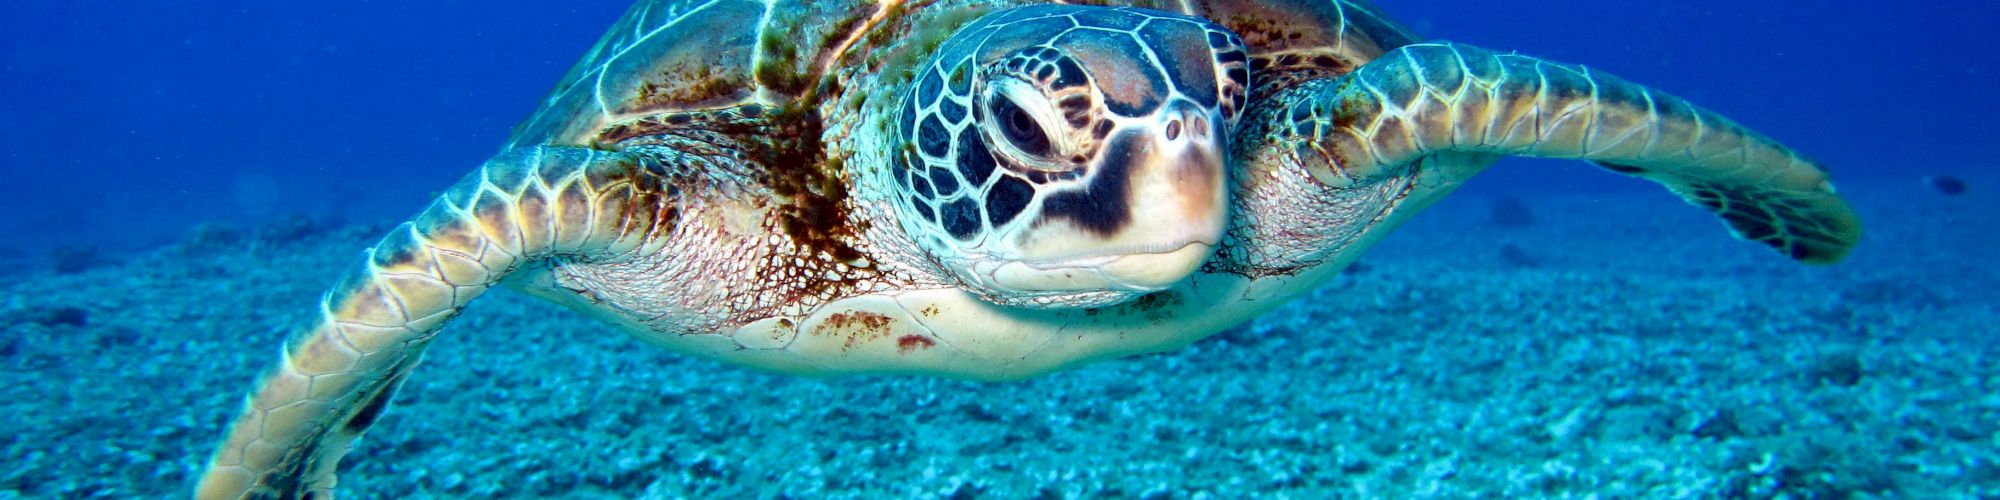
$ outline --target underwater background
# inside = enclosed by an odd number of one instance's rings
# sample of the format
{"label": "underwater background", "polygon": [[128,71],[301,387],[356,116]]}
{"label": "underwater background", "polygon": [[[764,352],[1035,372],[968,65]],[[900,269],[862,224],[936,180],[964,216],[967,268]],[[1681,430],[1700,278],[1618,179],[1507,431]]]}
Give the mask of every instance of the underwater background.
{"label": "underwater background", "polygon": [[[798,378],[735,368],[661,351],[560,309],[507,291],[488,295],[449,328],[386,415],[343,464],[342,492],[359,498],[426,496],[1094,496],[1167,498],[1244,496],[1839,496],[1968,497],[2000,495],[1999,228],[2000,2],[1379,1],[1378,5],[1422,35],[1586,65],[1690,99],[1821,160],[1861,212],[1869,234],[1847,262],[1813,269],[1729,237],[1718,221],[1655,187],[1576,162],[1507,159],[1370,252],[1354,270],[1306,299],[1182,351],[1114,361],[1020,383],[985,384],[907,377]],[[488,156],[627,6],[628,2],[28,2],[0,3],[0,203],[0,497],[148,497],[184,493],[246,389],[350,257]]]}

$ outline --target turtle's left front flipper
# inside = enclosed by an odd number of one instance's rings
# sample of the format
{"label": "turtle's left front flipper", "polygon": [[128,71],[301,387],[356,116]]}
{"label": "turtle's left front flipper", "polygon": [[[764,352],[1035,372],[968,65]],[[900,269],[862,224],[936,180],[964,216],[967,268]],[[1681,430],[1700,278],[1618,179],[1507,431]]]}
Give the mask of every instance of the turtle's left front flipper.
{"label": "turtle's left front flipper", "polygon": [[[1860,237],[1860,223],[1853,209],[1837,195],[1824,170],[1811,160],[1762,135],[1676,97],[1589,69],[1451,43],[1423,43],[1396,48],[1343,77],[1304,83],[1278,94],[1285,115],[1275,126],[1294,146],[1263,149],[1304,166],[1320,181],[1336,188],[1390,174],[1423,158],[1445,152],[1584,159],[1614,171],[1659,182],[1688,201],[1706,207],[1724,219],[1740,237],[1766,244],[1799,261],[1822,264],[1840,260]],[[1475,172],[1454,172],[1445,176],[1468,176]]]}
{"label": "turtle's left front flipper", "polygon": [[321,298],[315,322],[295,335],[249,397],[200,478],[194,498],[331,498],[337,464],[360,434],[375,422],[436,333],[469,302],[519,268],[552,258],[613,259],[671,230],[679,205],[669,178],[676,167],[656,156],[560,147],[536,147],[502,153],[445,192],[416,218],[399,226],[352,265],[345,278]]}

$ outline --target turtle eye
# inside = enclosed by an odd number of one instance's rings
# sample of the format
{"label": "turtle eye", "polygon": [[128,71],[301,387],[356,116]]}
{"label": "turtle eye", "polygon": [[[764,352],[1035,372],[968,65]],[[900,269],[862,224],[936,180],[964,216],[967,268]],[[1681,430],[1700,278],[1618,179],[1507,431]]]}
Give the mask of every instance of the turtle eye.
{"label": "turtle eye", "polygon": [[989,115],[996,121],[1002,136],[1022,152],[1031,155],[1046,157],[1050,150],[1050,141],[1039,122],[1009,97],[995,97],[989,104]]}

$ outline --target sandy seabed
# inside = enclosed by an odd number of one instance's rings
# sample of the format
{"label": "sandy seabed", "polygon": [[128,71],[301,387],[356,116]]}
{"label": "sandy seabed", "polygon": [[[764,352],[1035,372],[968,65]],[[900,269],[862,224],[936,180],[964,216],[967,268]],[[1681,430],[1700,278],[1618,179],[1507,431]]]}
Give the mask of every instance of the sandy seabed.
{"label": "sandy seabed", "polygon": [[[1850,261],[1830,268],[1807,268],[1727,236],[1716,220],[1661,193],[1525,198],[1536,222],[1523,228],[1494,225],[1491,198],[1456,196],[1400,231],[1351,271],[1305,299],[1181,351],[1119,360],[1018,383],[975,383],[912,377],[801,378],[732,367],[659,350],[554,306],[506,290],[483,297],[444,332],[388,413],[342,463],[341,493],[354,498],[545,496],[596,498],[756,497],[1143,498],[1503,496],[1709,497],[2000,497],[2000,273],[1991,262],[2000,218],[1992,200],[1890,186],[1855,191],[1871,234]],[[289,241],[202,237],[75,273],[18,273],[0,287],[0,497],[155,497],[184,494],[249,385],[344,265],[388,224],[339,228]]]}

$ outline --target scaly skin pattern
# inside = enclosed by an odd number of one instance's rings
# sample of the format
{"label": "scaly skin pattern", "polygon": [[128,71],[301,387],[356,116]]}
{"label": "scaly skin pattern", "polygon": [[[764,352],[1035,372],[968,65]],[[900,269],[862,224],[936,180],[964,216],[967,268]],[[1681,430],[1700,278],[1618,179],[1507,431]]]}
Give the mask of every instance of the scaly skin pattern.
{"label": "scaly skin pattern", "polygon": [[[950,229],[906,219],[915,178],[893,158],[922,145],[897,122],[935,49],[976,19],[1035,1],[816,2],[803,6],[772,1],[640,2],[569,75],[497,155],[379,243],[322,299],[320,320],[293,337],[246,402],[197,486],[197,498],[331,498],[338,459],[379,415],[445,322],[486,289],[501,284],[544,297],[676,352],[764,369],[807,374],[900,373],[994,380],[1030,377],[1100,359],[1179,348],[1310,292],[1402,223],[1505,154],[1580,159],[1656,181],[1720,215],[1741,235],[1808,263],[1832,262],[1859,238],[1859,224],[1816,165],[1771,140],[1676,98],[1587,69],[1447,43],[1424,43],[1364,2],[1303,0],[1082,2],[1138,5],[1203,18],[1236,34],[1194,37],[1214,57],[1226,108],[1203,124],[1220,136],[1227,225],[1214,254],[1177,283],[1128,300],[1069,307],[996,301],[973,291],[925,239]],[[987,125],[954,118],[954,151],[996,151],[993,135],[967,132]],[[1010,72],[1061,75],[1069,63],[1057,55],[1024,52]],[[1110,196],[1093,202],[1094,215],[1130,221],[1140,199]],[[1167,134],[1163,114],[1122,117],[1123,134]],[[1057,98],[1106,93],[1035,76]],[[1081,106],[1061,108],[1076,123],[1099,123],[1098,117]],[[1105,51],[1069,50],[1079,69]],[[1005,222],[986,204],[984,230],[1022,222]],[[931,170],[964,173],[955,153]],[[1142,160],[1130,171],[1162,170]],[[1183,134],[1196,122],[1179,113]]]}
{"label": "scaly skin pattern", "polygon": [[1298,160],[1328,186],[1352,186],[1373,178],[1394,175],[1423,157],[1446,151],[1589,160],[1612,171],[1658,181],[1685,199],[1716,212],[1744,239],[1760,242],[1804,263],[1830,263],[1841,259],[1860,237],[1859,217],[1835,192],[1827,173],[1813,161],[1722,116],[1672,96],[1585,67],[1554,63],[1527,56],[1497,53],[1456,43],[1423,43],[1400,47],[1341,79],[1310,81],[1273,98],[1290,104],[1278,119],[1315,154]]}
{"label": "scaly skin pattern", "polygon": [[656,231],[672,228],[677,216],[669,170],[644,157],[572,148],[534,148],[497,157],[451,188],[414,219],[401,225],[372,248],[322,300],[319,324],[296,335],[282,351],[282,358],[264,377],[215,454],[195,494],[197,498],[294,497],[311,494],[330,496],[337,460],[380,413],[439,328],[469,302],[525,263],[561,256],[608,258],[643,250]]}

